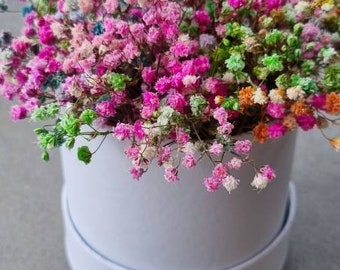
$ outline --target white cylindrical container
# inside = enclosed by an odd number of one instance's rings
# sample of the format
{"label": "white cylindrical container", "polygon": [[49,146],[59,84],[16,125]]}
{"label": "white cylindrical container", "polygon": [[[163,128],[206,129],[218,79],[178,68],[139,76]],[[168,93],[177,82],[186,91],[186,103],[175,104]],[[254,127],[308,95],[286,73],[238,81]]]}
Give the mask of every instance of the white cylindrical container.
{"label": "white cylindrical container", "polygon": [[[83,252],[70,243],[72,234],[66,233],[67,257],[73,270],[114,270],[118,269],[153,270],[210,270],[233,269],[253,257],[268,246],[279,233],[283,226],[288,196],[288,187],[294,150],[295,134],[290,134],[284,138],[261,145],[254,145],[253,157],[259,165],[269,164],[274,167],[278,176],[267,188],[259,192],[250,186],[254,173],[250,166],[244,167],[237,176],[241,179],[240,187],[230,194],[223,190],[212,193],[207,192],[202,182],[204,177],[211,175],[211,163],[203,161],[193,169],[180,171],[181,180],[177,183],[167,183],[163,177],[163,170],[154,165],[139,182],[132,180],[129,174],[130,162],[123,153],[123,144],[112,139],[107,139],[88,166],[78,162],[75,151],[62,150],[62,159],[65,183],[64,187],[66,212],[65,232],[75,231],[86,247],[83,247],[102,259],[87,260],[84,256],[92,256],[90,252]],[[99,143],[93,142],[93,150]],[[260,270],[280,270],[268,268]]]}

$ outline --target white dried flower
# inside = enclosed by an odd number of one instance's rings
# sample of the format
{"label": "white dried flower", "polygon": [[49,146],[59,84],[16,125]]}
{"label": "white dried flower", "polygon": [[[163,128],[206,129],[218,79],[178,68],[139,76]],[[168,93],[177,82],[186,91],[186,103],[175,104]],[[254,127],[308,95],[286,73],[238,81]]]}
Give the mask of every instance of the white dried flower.
{"label": "white dried flower", "polygon": [[183,83],[185,87],[191,86],[195,84],[199,78],[199,76],[190,75],[186,75],[182,80]]}
{"label": "white dried flower", "polygon": [[295,6],[294,8],[296,12],[301,13],[308,11],[311,9],[310,3],[306,1],[298,1],[298,2]]}
{"label": "white dried flower", "polygon": [[286,90],[287,97],[292,100],[297,100],[297,99],[302,97],[306,94],[305,93],[302,89],[301,86],[294,86],[296,87],[291,87]]}
{"label": "white dried flower", "polygon": [[237,188],[239,184],[240,180],[238,179],[237,179],[231,175],[228,175],[223,181],[223,185],[229,193],[233,190]]}
{"label": "white dried flower", "polygon": [[233,83],[235,82],[235,78],[234,74],[230,73],[231,72],[227,72],[223,74],[222,80],[226,82],[227,83]]}
{"label": "white dried flower", "polygon": [[283,103],[285,102],[283,96],[282,92],[284,92],[280,89],[273,89],[269,92],[268,96],[272,102],[277,103]]}
{"label": "white dried flower", "polygon": [[254,178],[251,184],[251,186],[255,187],[257,189],[262,189],[266,188],[267,185],[269,181],[263,174],[259,173],[257,173]]}
{"label": "white dried flower", "polygon": [[258,104],[263,105],[267,103],[267,99],[268,99],[264,91],[259,88],[258,88],[254,91],[252,99],[255,104]]}

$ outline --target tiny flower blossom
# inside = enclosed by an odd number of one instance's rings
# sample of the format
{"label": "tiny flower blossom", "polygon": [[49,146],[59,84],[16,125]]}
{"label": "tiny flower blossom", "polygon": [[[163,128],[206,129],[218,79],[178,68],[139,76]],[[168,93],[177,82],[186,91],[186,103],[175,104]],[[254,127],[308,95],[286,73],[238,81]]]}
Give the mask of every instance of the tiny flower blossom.
{"label": "tiny flower blossom", "polygon": [[135,145],[130,145],[126,147],[124,151],[126,155],[129,159],[135,159],[139,157],[140,151],[139,147]]}
{"label": "tiny flower blossom", "polygon": [[340,151],[340,137],[334,137],[329,140],[329,141],[332,147],[338,152]]}
{"label": "tiny flower blossom", "polygon": [[240,180],[235,178],[234,176],[230,175],[229,175],[223,180],[222,184],[230,194],[231,192],[231,191],[237,188],[239,184]]}
{"label": "tiny flower blossom", "polygon": [[257,88],[254,93],[253,96],[253,101],[256,105],[257,104],[263,105],[267,103],[267,99],[268,99],[264,91],[259,88]]}
{"label": "tiny flower blossom", "polygon": [[234,125],[228,122],[222,125],[217,128],[217,132],[222,135],[229,135],[232,131],[234,129]]}
{"label": "tiny flower blossom", "polygon": [[265,177],[270,181],[276,178],[276,175],[274,171],[269,165],[266,165],[260,168],[260,170],[261,174]]}
{"label": "tiny flower blossom", "polygon": [[255,187],[257,189],[262,189],[266,188],[266,185],[267,187],[269,181],[267,177],[261,173],[257,173],[254,178],[252,182],[251,181],[251,186]]}
{"label": "tiny flower blossom", "polygon": [[204,184],[207,189],[207,191],[212,192],[218,190],[221,184],[221,182],[212,177],[208,177],[204,179]]}
{"label": "tiny flower blossom", "polygon": [[17,120],[24,119],[26,117],[27,113],[27,111],[25,107],[17,105],[15,105],[11,107],[11,119],[15,121]]}
{"label": "tiny flower blossom", "polygon": [[160,148],[158,154],[157,153],[158,161],[158,165],[162,165],[166,163],[170,160],[171,156],[171,148],[169,146],[165,146],[165,147]]}
{"label": "tiny flower blossom", "polygon": [[285,111],[285,105],[283,103],[279,103],[269,102],[266,109],[266,113],[272,117],[277,119],[282,118],[284,117]]}
{"label": "tiny flower blossom", "polygon": [[216,109],[215,108],[213,115],[214,118],[218,121],[220,125],[223,125],[227,123],[228,116],[228,112],[224,109],[220,107]]}
{"label": "tiny flower blossom", "polygon": [[283,95],[284,97],[283,89],[273,89],[269,92],[268,96],[272,102],[277,103],[284,103],[284,100]]}
{"label": "tiny flower blossom", "polygon": [[165,172],[164,176],[166,181],[171,182],[178,182],[179,180],[178,173],[178,169],[174,167],[170,166],[166,168],[165,167]]}
{"label": "tiny flower blossom", "polygon": [[189,152],[187,153],[186,153],[182,162],[182,165],[187,168],[191,168],[195,166],[196,166],[197,162],[196,157],[195,159],[194,153],[190,152]]}
{"label": "tiny flower blossom", "polygon": [[225,165],[221,163],[217,164],[214,168],[212,172],[212,175],[214,179],[219,179],[221,182],[228,174],[228,173]]}
{"label": "tiny flower blossom", "polygon": [[123,123],[120,123],[116,125],[117,126],[113,128],[113,133],[114,137],[121,141],[131,138],[133,133],[133,129],[131,125]]}
{"label": "tiny flower blossom", "polygon": [[178,131],[177,129],[176,136],[176,142],[181,145],[183,145],[189,141],[190,139],[190,135],[186,133],[183,129],[179,129]]}
{"label": "tiny flower blossom", "polygon": [[100,115],[104,117],[110,117],[115,115],[116,113],[116,111],[114,105],[111,101],[105,101],[98,103],[96,106],[96,112]]}
{"label": "tiny flower blossom", "polygon": [[287,97],[292,100],[296,100],[301,97],[303,97],[305,93],[303,91],[300,86],[295,86],[297,87],[291,87],[286,90]]}
{"label": "tiny flower blossom", "polygon": [[133,179],[138,180],[139,180],[139,178],[143,175],[144,171],[141,167],[135,166],[134,166],[130,169],[130,173]]}
{"label": "tiny flower blossom", "polygon": [[217,156],[221,154],[223,149],[223,145],[214,141],[214,143],[210,146],[209,151],[209,153],[214,155]]}
{"label": "tiny flower blossom", "polygon": [[308,114],[301,114],[296,117],[296,121],[299,126],[305,131],[312,129],[315,125],[317,121],[316,122],[316,118],[312,115]]}
{"label": "tiny flower blossom", "polygon": [[233,169],[237,170],[240,169],[241,165],[242,167],[243,161],[241,159],[237,158],[236,159],[235,157],[231,159],[227,164],[227,165],[229,169]]}
{"label": "tiny flower blossom", "polygon": [[251,150],[252,144],[250,140],[239,140],[235,142],[234,149],[237,154],[243,154],[247,155],[249,154]]}
{"label": "tiny flower blossom", "polygon": [[286,130],[285,126],[281,123],[274,123],[270,125],[269,124],[268,131],[269,138],[274,139],[280,138],[281,137],[285,134]]}

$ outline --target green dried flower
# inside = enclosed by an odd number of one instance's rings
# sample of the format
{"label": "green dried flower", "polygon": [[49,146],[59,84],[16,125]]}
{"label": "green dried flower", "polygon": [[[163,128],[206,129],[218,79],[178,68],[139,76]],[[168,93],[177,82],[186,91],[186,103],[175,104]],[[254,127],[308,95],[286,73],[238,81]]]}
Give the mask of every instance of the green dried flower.
{"label": "green dried flower", "polygon": [[299,36],[300,36],[300,35],[302,32],[304,28],[304,24],[302,23],[298,23],[294,25],[293,30],[294,35]]}
{"label": "green dried flower", "polygon": [[79,135],[80,131],[80,124],[79,119],[78,119],[73,115],[64,114],[61,119],[60,126],[69,136],[75,136]]}
{"label": "green dried flower", "polygon": [[91,162],[92,154],[89,149],[88,146],[82,146],[78,148],[77,155],[79,160],[84,162],[85,164],[89,164]]}
{"label": "green dried flower", "polygon": [[309,77],[305,78],[301,78],[299,85],[301,86],[302,90],[308,94],[316,93],[318,89],[318,88],[315,82]]}
{"label": "green dried flower", "polygon": [[200,95],[194,95],[190,97],[190,104],[191,110],[194,116],[198,117],[201,116],[208,105],[208,103],[204,97]]}
{"label": "green dried flower", "polygon": [[333,64],[335,65],[328,66],[325,72],[325,75],[323,80],[323,84],[329,89],[326,90],[331,91],[340,91],[340,64]]}
{"label": "green dried flower", "polygon": [[333,56],[335,56],[337,53],[334,48],[322,48],[319,53],[319,57],[320,55],[323,59],[322,58],[322,62],[326,64],[329,63]]}
{"label": "green dried flower", "polygon": [[110,86],[116,91],[121,91],[125,89],[126,87],[126,83],[132,80],[131,79],[129,76],[128,76],[124,74],[121,74],[113,72],[114,73],[111,73],[107,74],[107,81]]}
{"label": "green dried flower", "polygon": [[262,62],[267,69],[271,72],[280,71],[282,71],[284,67],[283,66],[282,61],[281,63],[280,57],[278,54],[274,53],[274,54],[270,56],[266,55],[262,60]]}
{"label": "green dried flower", "polygon": [[291,48],[299,48],[301,44],[301,42],[299,38],[295,35],[294,34],[290,34],[289,36],[288,34],[287,41],[287,45]]}
{"label": "green dried flower", "polygon": [[282,31],[275,29],[266,34],[265,41],[266,45],[270,45],[271,46],[275,45],[279,43],[283,40],[284,36]]}
{"label": "green dried flower", "polygon": [[268,69],[264,67],[260,67],[258,66],[253,69],[253,71],[254,75],[260,80],[265,80],[269,74],[270,73]]}
{"label": "green dried flower", "polygon": [[306,60],[301,64],[302,72],[306,75],[310,75],[313,70],[316,66],[315,62],[311,60]]}
{"label": "green dried flower", "polygon": [[234,53],[236,54],[232,54],[227,60],[225,60],[226,67],[230,70],[233,71],[242,71],[244,69],[245,65],[245,63],[242,58],[241,54],[240,54]]}
{"label": "green dried flower", "polygon": [[81,114],[79,118],[80,120],[81,121],[89,125],[91,125],[93,122],[97,117],[97,116],[96,112],[90,109],[85,109],[87,110],[84,110]]}
{"label": "green dried flower", "polygon": [[237,111],[240,107],[239,100],[238,102],[237,98],[231,96],[227,98],[222,102],[221,106],[225,109],[233,110]]}
{"label": "green dried flower", "polygon": [[276,78],[275,82],[277,87],[286,88],[284,89],[289,88],[290,84],[290,79],[288,75],[286,74],[282,74]]}
{"label": "green dried flower", "polygon": [[59,112],[59,105],[56,103],[52,103],[41,107],[36,108],[31,115],[31,119],[35,121],[45,121],[51,119],[55,119],[57,116]]}

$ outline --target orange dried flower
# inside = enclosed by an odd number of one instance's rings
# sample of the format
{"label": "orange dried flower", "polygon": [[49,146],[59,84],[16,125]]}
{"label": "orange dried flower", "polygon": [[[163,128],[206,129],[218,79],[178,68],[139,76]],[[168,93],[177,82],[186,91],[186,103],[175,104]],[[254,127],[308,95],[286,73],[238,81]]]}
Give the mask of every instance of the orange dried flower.
{"label": "orange dried flower", "polygon": [[326,94],[326,103],[325,107],[326,111],[330,114],[339,114],[340,112],[340,94],[333,92]]}
{"label": "orange dried flower", "polygon": [[333,148],[338,152],[340,151],[340,137],[334,137],[329,140],[329,141]]}
{"label": "orange dried flower", "polygon": [[292,104],[290,108],[291,112],[293,113],[297,116],[302,114],[306,114],[311,113],[311,111],[309,107],[305,102],[305,101],[302,100],[298,100]]}
{"label": "orange dried flower", "polygon": [[251,86],[247,86],[249,87],[244,87],[239,90],[238,96],[241,108],[241,109],[249,105],[253,105],[253,100],[254,88]]}
{"label": "orange dried flower", "polygon": [[269,136],[268,133],[268,125],[264,123],[259,123],[258,125],[254,127],[253,132],[254,136],[254,140],[257,142],[262,143],[266,142]]}
{"label": "orange dried flower", "polygon": [[224,97],[219,95],[215,96],[214,100],[215,104],[219,105],[222,104],[223,100],[224,102]]}
{"label": "orange dried flower", "polygon": [[297,126],[296,120],[293,114],[288,114],[290,115],[285,116],[283,120],[283,124],[287,129],[291,131],[292,130],[294,130]]}

